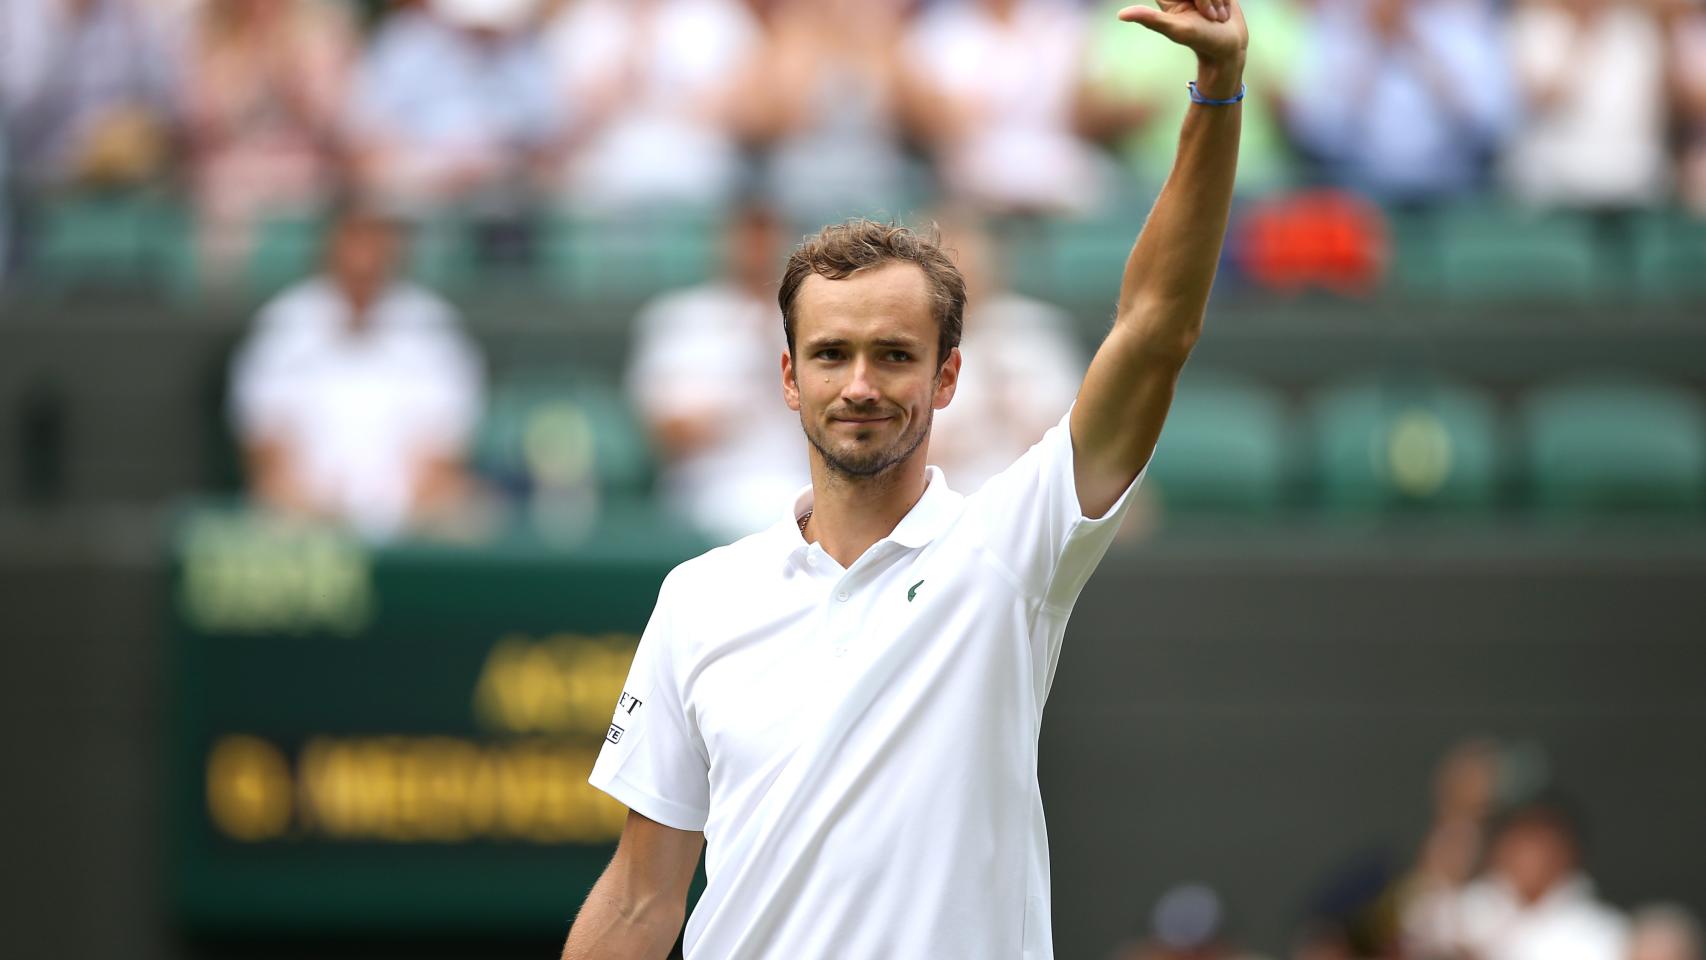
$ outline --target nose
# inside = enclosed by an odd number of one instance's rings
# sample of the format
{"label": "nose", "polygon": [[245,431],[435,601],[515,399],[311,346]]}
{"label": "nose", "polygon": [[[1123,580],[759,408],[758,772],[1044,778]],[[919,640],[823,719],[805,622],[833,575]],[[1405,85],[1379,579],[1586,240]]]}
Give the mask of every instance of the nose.
{"label": "nose", "polygon": [[854,361],[850,377],[842,391],[842,398],[846,403],[863,406],[876,403],[881,395],[877,390],[872,375],[872,366],[867,359],[860,357]]}

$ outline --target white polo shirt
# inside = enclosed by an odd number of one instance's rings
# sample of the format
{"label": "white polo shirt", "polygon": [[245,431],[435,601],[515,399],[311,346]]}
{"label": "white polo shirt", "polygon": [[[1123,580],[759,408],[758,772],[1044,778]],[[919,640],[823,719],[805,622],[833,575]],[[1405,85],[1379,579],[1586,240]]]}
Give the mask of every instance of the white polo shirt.
{"label": "white polo shirt", "polygon": [[812,505],[809,487],[775,526],[682,564],[666,577],[590,781],[642,815],[677,829],[705,832],[708,884],[686,927],[686,956],[711,960],[995,960],[1052,957],[1046,830],[1036,772],[1041,717],[1070,610],[1115,533],[1141,475],[1102,519],[1083,518],[1076,496],[1067,416],[1013,465],[971,496],[956,495],[933,466],[923,496],[892,532],[846,569],[799,533],[796,518]]}

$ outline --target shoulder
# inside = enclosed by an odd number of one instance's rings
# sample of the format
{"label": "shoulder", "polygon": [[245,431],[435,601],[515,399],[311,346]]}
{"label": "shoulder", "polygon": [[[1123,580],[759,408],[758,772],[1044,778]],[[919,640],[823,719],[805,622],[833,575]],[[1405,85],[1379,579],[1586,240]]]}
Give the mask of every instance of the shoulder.
{"label": "shoulder", "polygon": [[676,325],[703,322],[708,314],[733,308],[741,302],[739,296],[727,284],[712,282],[665,292],[648,301],[640,310],[641,324],[656,325]]}
{"label": "shoulder", "polygon": [[377,320],[390,330],[433,335],[461,335],[461,321],[457,310],[443,297],[415,283],[404,281],[396,284],[386,291],[377,309]]}
{"label": "shoulder", "polygon": [[1073,326],[1073,316],[1063,308],[1042,300],[1016,293],[1002,293],[988,300],[979,308],[980,318],[986,317],[1001,329],[1038,330],[1052,333],[1070,330]]}
{"label": "shoulder", "polygon": [[250,353],[271,353],[288,345],[300,346],[322,341],[341,321],[341,307],[334,292],[323,278],[314,277],[300,282],[276,294],[259,308],[245,344]]}
{"label": "shoulder", "polygon": [[335,294],[324,277],[314,276],[298,282],[283,289],[262,304],[257,315],[257,325],[262,326],[275,326],[299,320],[323,315],[329,306],[335,305]]}

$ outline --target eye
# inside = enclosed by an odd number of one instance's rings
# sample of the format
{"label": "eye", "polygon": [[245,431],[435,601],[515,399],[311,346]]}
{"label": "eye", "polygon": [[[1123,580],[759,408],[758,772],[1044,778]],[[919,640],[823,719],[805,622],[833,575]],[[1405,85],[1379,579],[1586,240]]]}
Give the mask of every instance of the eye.
{"label": "eye", "polygon": [[841,359],[841,352],[839,348],[821,348],[814,356],[818,359],[829,361],[833,361]]}
{"label": "eye", "polygon": [[911,355],[907,351],[896,349],[887,352],[885,357],[892,362],[906,362],[911,359]]}

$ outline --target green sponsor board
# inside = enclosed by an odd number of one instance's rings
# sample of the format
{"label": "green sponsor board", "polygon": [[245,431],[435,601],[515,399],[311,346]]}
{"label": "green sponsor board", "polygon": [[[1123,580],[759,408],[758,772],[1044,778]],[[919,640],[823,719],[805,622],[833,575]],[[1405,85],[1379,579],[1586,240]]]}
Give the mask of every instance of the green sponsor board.
{"label": "green sponsor board", "polygon": [[289,525],[229,509],[203,508],[183,513],[171,538],[172,740],[170,747],[171,888],[178,918],[191,930],[227,933],[443,932],[533,934],[561,931],[608,859],[626,809],[586,783],[660,582],[671,567],[705,548],[684,526],[643,507],[617,508],[564,545],[525,532],[488,539],[479,546],[409,545],[372,549],[339,530]]}

